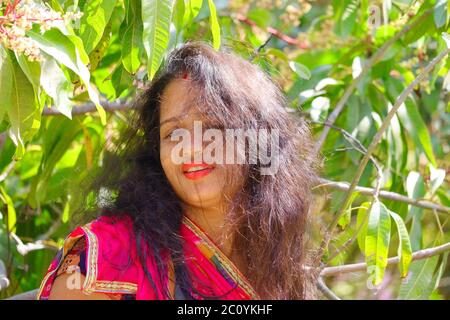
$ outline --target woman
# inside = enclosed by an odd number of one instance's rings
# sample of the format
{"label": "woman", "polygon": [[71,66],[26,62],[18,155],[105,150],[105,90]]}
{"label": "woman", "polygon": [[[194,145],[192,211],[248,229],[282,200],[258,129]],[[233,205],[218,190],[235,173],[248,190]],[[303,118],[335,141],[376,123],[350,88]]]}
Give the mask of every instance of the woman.
{"label": "woman", "polygon": [[202,42],[188,42],[172,51],[158,75],[136,102],[136,119],[123,136],[114,154],[105,156],[101,173],[86,190],[97,195],[97,218],[75,230],[69,235],[42,282],[37,299],[302,299],[310,297],[313,277],[305,271],[306,243],[305,227],[311,202],[311,190],[316,178],[315,165],[318,161],[312,156],[310,132],[302,119],[295,119],[286,110],[287,104],[281,91],[260,68],[226,50],[217,52],[209,45]]}

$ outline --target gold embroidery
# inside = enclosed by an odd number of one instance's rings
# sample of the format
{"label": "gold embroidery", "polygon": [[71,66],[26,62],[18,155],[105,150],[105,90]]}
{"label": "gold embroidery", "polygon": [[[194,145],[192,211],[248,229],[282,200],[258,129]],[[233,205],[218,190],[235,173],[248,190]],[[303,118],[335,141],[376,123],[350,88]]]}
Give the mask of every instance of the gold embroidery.
{"label": "gold embroidery", "polygon": [[185,225],[205,243],[207,248],[212,251],[226,271],[249,296],[253,299],[259,299],[259,296],[247,280],[237,268],[229,259],[204,233],[200,228],[185,215],[184,214],[183,218]]}
{"label": "gold embroidery", "polygon": [[62,255],[59,261],[57,266],[52,271],[47,273],[47,274],[42,281],[38,292],[36,296],[36,300],[40,300],[43,291],[50,277],[56,272],[57,272],[64,260],[67,254],[72,248],[78,239],[84,235],[80,235],[73,237],[69,236],[67,236],[65,240],[62,248],[63,250]]}
{"label": "gold embroidery", "polygon": [[84,226],[86,227],[82,227],[86,234],[88,239],[88,247],[86,278],[83,286],[83,290],[88,293],[91,293],[95,291],[129,293],[133,294],[137,292],[137,285],[133,283],[126,282],[97,280],[98,268],[97,269],[98,253],[98,240],[95,234],[89,229],[89,225]]}
{"label": "gold embroidery", "polygon": [[104,291],[118,293],[135,294],[137,291],[137,285],[133,283],[126,282],[110,281],[96,281],[95,285],[95,289],[99,291]]}
{"label": "gold embroidery", "polygon": [[86,265],[87,263],[86,278],[83,286],[83,290],[89,293],[93,292],[95,282],[97,278],[98,268],[97,270],[98,248],[98,243],[97,238],[94,233],[89,230],[89,225],[81,227],[84,231],[87,236],[88,240],[87,251],[88,251]]}

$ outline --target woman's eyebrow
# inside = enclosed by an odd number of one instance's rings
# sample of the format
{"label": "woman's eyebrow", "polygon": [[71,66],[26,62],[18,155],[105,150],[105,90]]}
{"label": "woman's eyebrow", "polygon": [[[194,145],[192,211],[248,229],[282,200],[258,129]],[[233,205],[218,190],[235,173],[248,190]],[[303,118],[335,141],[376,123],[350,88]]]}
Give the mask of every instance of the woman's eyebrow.
{"label": "woman's eyebrow", "polygon": [[161,127],[165,124],[169,123],[170,122],[174,122],[179,121],[183,118],[187,116],[185,115],[181,115],[183,116],[177,116],[171,117],[159,123],[160,127]]}
{"label": "woman's eyebrow", "polygon": [[171,117],[160,122],[160,127],[161,127],[165,124],[169,123],[170,122],[178,122],[182,120],[191,115],[195,115],[200,114],[202,113],[197,112],[193,114],[187,113],[186,113],[182,115]]}

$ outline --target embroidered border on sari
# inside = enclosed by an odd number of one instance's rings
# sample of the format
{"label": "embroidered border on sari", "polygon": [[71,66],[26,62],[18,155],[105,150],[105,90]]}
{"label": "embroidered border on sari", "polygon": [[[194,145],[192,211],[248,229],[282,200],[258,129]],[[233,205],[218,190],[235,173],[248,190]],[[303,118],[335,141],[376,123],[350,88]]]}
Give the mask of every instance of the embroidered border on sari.
{"label": "embroidered border on sari", "polygon": [[87,249],[86,273],[86,277],[83,286],[83,291],[87,293],[97,292],[114,293],[135,294],[137,291],[137,286],[135,283],[115,281],[107,281],[97,280],[98,268],[97,269],[98,253],[98,241],[96,235],[89,229],[90,223],[85,226],[81,227],[86,234],[88,243],[86,247]]}
{"label": "embroidered border on sari", "polygon": [[251,298],[256,300],[260,299],[258,295],[251,285],[245,277],[229,259],[212,241],[205,233],[205,232],[192,221],[185,215],[183,217],[183,221],[188,228],[198,237],[202,240],[206,248],[212,252],[212,256],[208,257],[209,261],[210,259],[215,257],[218,261],[225,272],[247,293]]}
{"label": "embroidered border on sari", "polygon": [[54,269],[48,272],[42,281],[38,292],[35,299],[39,300],[45,288],[48,284],[47,283],[50,278],[57,272],[61,265],[64,260],[64,259],[67,254],[72,248],[78,240],[80,238],[84,236],[81,233],[80,235],[71,237],[72,236],[67,237],[62,248],[63,249],[61,257],[56,266],[54,266]]}

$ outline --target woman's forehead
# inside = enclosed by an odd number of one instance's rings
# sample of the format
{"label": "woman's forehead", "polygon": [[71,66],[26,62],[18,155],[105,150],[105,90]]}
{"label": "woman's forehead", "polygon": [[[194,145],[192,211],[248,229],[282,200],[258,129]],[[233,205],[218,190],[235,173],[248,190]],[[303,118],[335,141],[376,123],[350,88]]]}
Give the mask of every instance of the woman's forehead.
{"label": "woman's forehead", "polygon": [[163,93],[160,104],[160,125],[173,121],[181,120],[192,115],[200,114],[196,104],[197,92],[194,87],[190,84],[188,80],[180,79],[175,79],[168,84]]}

